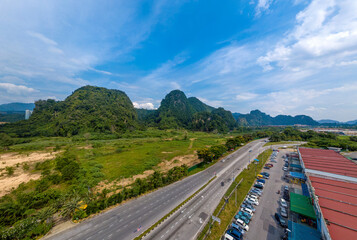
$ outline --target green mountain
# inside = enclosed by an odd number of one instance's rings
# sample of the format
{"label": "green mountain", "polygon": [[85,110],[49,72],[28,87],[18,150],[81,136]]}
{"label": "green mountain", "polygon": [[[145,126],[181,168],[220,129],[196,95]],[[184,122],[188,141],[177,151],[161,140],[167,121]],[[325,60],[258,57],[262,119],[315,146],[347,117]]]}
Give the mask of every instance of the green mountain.
{"label": "green mountain", "polygon": [[199,99],[195,97],[191,97],[187,99],[194,110],[196,112],[212,112],[215,108],[208,105],[199,100]]}
{"label": "green mountain", "polygon": [[232,115],[232,113],[221,108],[216,109],[210,106],[205,104],[198,99],[194,97],[187,98],[183,92],[179,90],[172,91],[162,100],[161,105],[157,111],[157,118],[156,122],[160,128],[164,129],[169,128],[175,128],[180,127],[194,130],[205,131],[226,131],[235,127],[236,122]]}
{"label": "green mountain", "polygon": [[7,124],[0,128],[0,132],[5,132],[15,134],[19,136],[34,136],[38,135],[51,136],[64,136],[75,135],[82,132],[108,132],[117,133],[125,131],[128,129],[134,129],[138,127],[137,114],[132,103],[126,94],[122,91],[90,86],[86,86],[78,89],[63,101],[45,100],[40,100],[35,103],[35,107],[32,115],[29,120],[11,124]]}
{"label": "green mountain", "polygon": [[237,119],[239,125],[252,126],[256,126],[277,125],[292,125],[296,124],[309,125],[314,126],[319,125],[319,123],[315,121],[310,117],[305,115],[289,116],[291,115],[279,115],[275,117],[272,117],[258,110],[253,110],[255,111],[252,111],[248,114],[240,114]]}

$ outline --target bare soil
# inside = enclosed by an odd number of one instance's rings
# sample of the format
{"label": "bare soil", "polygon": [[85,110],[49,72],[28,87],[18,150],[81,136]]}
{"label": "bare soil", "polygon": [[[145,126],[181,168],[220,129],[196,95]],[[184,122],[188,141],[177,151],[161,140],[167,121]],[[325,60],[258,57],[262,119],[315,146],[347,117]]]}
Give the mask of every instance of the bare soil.
{"label": "bare soil", "polygon": [[[20,184],[24,182],[28,182],[31,180],[36,180],[40,178],[42,174],[36,173],[31,173],[27,171],[24,171],[22,167],[23,163],[27,163],[30,166],[37,162],[41,162],[46,160],[55,158],[60,151],[51,153],[49,152],[35,152],[27,154],[10,153],[0,154],[0,197],[5,195],[13,189],[17,188]],[[13,167],[14,171],[13,175],[9,176],[6,171],[6,167]]]}

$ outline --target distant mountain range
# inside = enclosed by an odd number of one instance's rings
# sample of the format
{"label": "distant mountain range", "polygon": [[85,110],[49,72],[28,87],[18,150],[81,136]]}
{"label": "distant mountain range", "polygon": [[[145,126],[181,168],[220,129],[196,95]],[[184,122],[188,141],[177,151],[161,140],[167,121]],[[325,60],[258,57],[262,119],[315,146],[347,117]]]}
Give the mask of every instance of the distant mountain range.
{"label": "distant mountain range", "polygon": [[0,106],[0,112],[23,112],[27,110],[33,110],[35,108],[35,104],[33,103],[20,103],[16,102],[18,103],[14,103],[2,104]]}
{"label": "distant mountain range", "polygon": [[[19,136],[69,136],[87,132],[102,132],[121,133],[129,130],[142,129],[149,127],[157,127],[161,129],[178,128],[209,132],[213,131],[224,132],[231,130],[238,126],[292,125],[297,124],[316,126],[320,124],[340,124],[336,121],[322,119],[320,123],[305,115],[290,116],[286,115],[280,115],[273,117],[258,110],[252,111],[248,114],[233,113],[220,107],[215,108],[204,103],[195,97],[186,97],[185,93],[179,90],[173,90],[165,96],[157,110],[135,109],[129,97],[122,91],[90,86],[85,86],[76,90],[63,101],[47,100],[39,100],[34,104],[22,103],[0,104],[0,122],[16,122],[0,126],[0,132],[4,132]],[[18,121],[24,119],[24,111],[28,109],[34,112],[28,121]],[[357,121],[350,121],[345,124],[357,124]],[[21,115],[7,115],[12,112]]]}
{"label": "distant mountain range", "polygon": [[321,124],[337,125],[357,125],[357,120],[348,121],[346,122],[342,122],[334,120],[328,119],[324,119],[317,121]]}
{"label": "distant mountain range", "polygon": [[278,125],[292,125],[297,124],[315,126],[319,125],[319,123],[314,120],[310,117],[305,115],[297,115],[293,117],[294,116],[286,115],[279,115],[275,117],[272,117],[258,110],[254,110],[247,114],[242,114],[238,115],[237,120],[240,125],[251,126],[257,126]]}

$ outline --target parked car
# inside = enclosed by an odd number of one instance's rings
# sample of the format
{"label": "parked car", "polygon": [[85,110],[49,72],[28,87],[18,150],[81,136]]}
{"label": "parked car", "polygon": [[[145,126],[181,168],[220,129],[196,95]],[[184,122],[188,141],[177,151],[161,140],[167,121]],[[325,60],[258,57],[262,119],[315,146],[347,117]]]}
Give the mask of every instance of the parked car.
{"label": "parked car", "polygon": [[260,184],[255,184],[254,187],[256,188],[263,189],[264,186]]}
{"label": "parked car", "polygon": [[260,182],[257,181],[256,184],[262,185],[264,188],[265,184],[261,182]]}
{"label": "parked car", "polygon": [[253,215],[253,211],[251,209],[247,208],[241,208],[241,210],[245,216],[246,215],[248,218],[250,215],[250,219]]}
{"label": "parked car", "polygon": [[246,231],[249,231],[249,226],[242,221],[243,220],[237,219],[235,223],[239,226]]}
{"label": "parked car", "polygon": [[249,196],[260,197],[260,195],[258,193],[250,191],[249,194]]}
{"label": "parked car", "polygon": [[286,167],[281,168],[285,171],[288,171],[288,168]]}
{"label": "parked car", "polygon": [[253,205],[245,203],[244,202],[241,206],[241,208],[247,208],[251,210],[253,211],[251,212],[255,212],[256,210],[253,206]]}
{"label": "parked car", "polygon": [[269,177],[270,175],[270,174],[266,172],[262,172],[259,174],[264,175]]}
{"label": "parked car", "polygon": [[289,191],[289,186],[285,185],[284,187],[284,191]]}
{"label": "parked car", "polygon": [[233,228],[229,229],[226,231],[226,235],[227,234],[231,236],[236,240],[241,240],[243,236],[242,233],[241,233],[235,229]]}
{"label": "parked car", "polygon": [[257,200],[258,200],[258,196],[252,194],[248,194],[250,195],[247,195],[247,197]]}
{"label": "parked car", "polygon": [[283,198],[284,200],[289,202],[290,201],[290,197],[288,193],[286,195],[284,192]]}
{"label": "parked car", "polygon": [[240,219],[246,223],[247,224],[249,224],[250,221],[249,218],[243,215],[241,215],[237,218]]}
{"label": "parked car", "polygon": [[257,182],[265,184],[267,182],[263,179],[258,179]]}
{"label": "parked car", "polygon": [[288,227],[286,222],[282,217],[280,214],[276,213],[275,212],[275,217],[278,222],[281,226],[285,228],[286,227]]}
{"label": "parked car", "polygon": [[289,165],[290,164],[286,163],[285,162],[284,167],[288,167]]}
{"label": "parked car", "polygon": [[250,193],[255,194],[259,196],[263,195],[262,194],[262,192],[260,191],[256,191],[260,189],[255,188],[251,190]]}
{"label": "parked car", "polygon": [[269,163],[268,163],[264,165],[268,167],[273,167],[273,164]]}
{"label": "parked car", "polygon": [[282,198],[280,198],[280,205],[283,207],[287,208],[288,206],[286,201]]}
{"label": "parked car", "polygon": [[288,214],[286,208],[282,207],[281,206],[280,212],[281,216],[287,218],[288,216]]}
{"label": "parked car", "polygon": [[263,178],[263,175],[259,174],[257,176],[258,179]]}
{"label": "parked car", "polygon": [[243,228],[234,223],[233,224],[232,222],[231,227],[235,229],[244,235],[245,231]]}
{"label": "parked car", "polygon": [[274,159],[272,159],[269,161],[276,163],[278,162]]}
{"label": "parked car", "polygon": [[264,166],[264,169],[268,169],[269,171],[270,167]]}
{"label": "parked car", "polygon": [[236,239],[232,236],[226,233],[225,232],[224,239],[225,240],[234,240]]}
{"label": "parked car", "polygon": [[247,203],[253,205],[259,205],[259,202],[253,199],[249,198],[248,198],[244,201]]}

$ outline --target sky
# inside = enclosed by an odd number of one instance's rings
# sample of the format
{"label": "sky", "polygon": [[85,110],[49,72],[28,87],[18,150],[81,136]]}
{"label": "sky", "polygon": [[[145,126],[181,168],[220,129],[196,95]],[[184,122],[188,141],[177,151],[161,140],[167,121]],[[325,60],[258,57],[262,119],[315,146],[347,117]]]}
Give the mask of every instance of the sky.
{"label": "sky", "polygon": [[84,1],[62,0],[30,0],[24,1],[0,0],[0,104],[14,102],[33,102],[40,99],[49,99],[63,100],[80,86],[91,85],[124,91],[131,99],[135,107],[151,109],[158,108],[162,99],[172,90],[181,89],[188,97],[193,96],[214,107],[223,107],[233,112],[245,113],[258,109],[273,116],[281,114],[294,115],[305,114],[317,119],[330,119],[345,121],[357,119],[357,1],[353,0],[197,0],[190,1],[182,0],[112,0],[101,1],[91,0]]}

